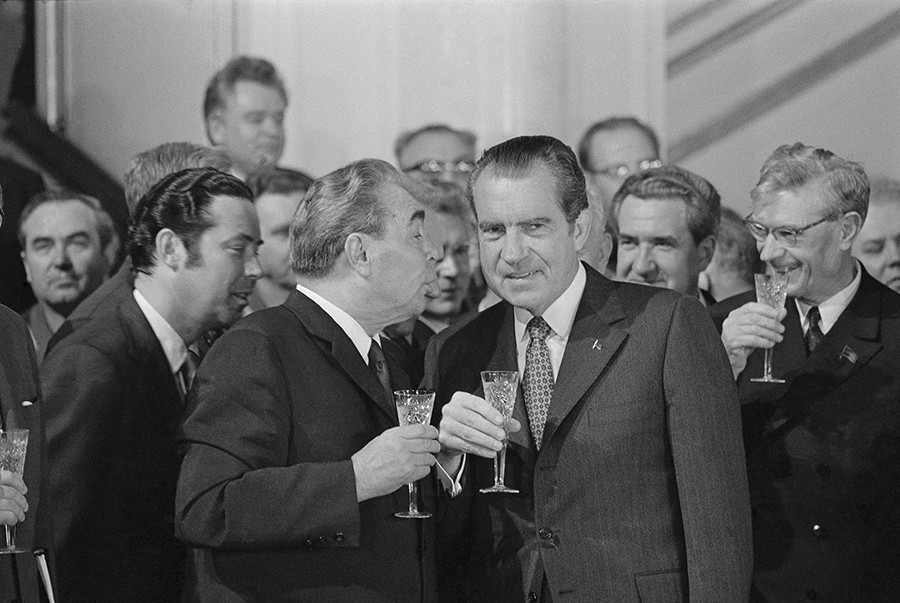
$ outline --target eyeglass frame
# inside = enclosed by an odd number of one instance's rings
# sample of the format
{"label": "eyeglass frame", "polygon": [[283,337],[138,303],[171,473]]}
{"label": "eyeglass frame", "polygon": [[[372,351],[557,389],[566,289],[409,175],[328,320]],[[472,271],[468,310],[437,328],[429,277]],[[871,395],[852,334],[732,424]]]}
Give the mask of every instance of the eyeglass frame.
{"label": "eyeglass frame", "polygon": [[616,166],[610,166],[598,169],[585,168],[585,171],[591,174],[607,176],[613,178],[623,178],[633,173],[638,173],[653,168],[658,168],[663,166],[662,160],[657,158],[652,160],[644,159],[637,164],[638,170],[634,171],[626,164],[620,164]]}
{"label": "eyeglass frame", "polygon": [[765,242],[771,233],[778,242],[788,247],[793,247],[797,245],[798,241],[798,236],[816,226],[830,221],[834,221],[844,216],[848,212],[838,211],[831,213],[816,221],[799,228],[793,228],[782,226],[770,228],[756,221],[751,219],[752,213],[744,218],[742,222],[755,240],[761,243]]}
{"label": "eyeglass frame", "polygon": [[447,172],[458,173],[471,173],[475,168],[475,163],[468,161],[439,161],[432,159],[427,160],[403,170],[404,172],[417,171],[428,174],[438,174]]}

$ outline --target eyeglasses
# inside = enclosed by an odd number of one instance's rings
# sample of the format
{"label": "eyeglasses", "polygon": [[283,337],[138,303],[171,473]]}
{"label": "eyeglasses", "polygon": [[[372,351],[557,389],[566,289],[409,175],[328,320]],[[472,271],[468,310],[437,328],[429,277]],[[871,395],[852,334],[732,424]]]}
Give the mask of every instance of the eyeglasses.
{"label": "eyeglasses", "polygon": [[446,162],[442,162],[435,160],[428,160],[403,170],[406,172],[413,171],[419,171],[424,173],[437,174],[446,172],[463,173],[469,173],[473,171],[475,167],[474,163],[468,161]]}
{"label": "eyeglasses", "polygon": [[764,242],[770,233],[774,236],[776,240],[784,245],[792,247],[796,245],[798,240],[798,236],[810,229],[820,224],[835,220],[842,216],[843,212],[839,212],[830,214],[819,220],[799,228],[781,227],[769,228],[756,221],[751,220],[749,216],[742,221],[756,241],[760,242]]}
{"label": "eyeglasses", "polygon": [[609,166],[595,170],[588,168],[584,171],[594,174],[604,175],[610,177],[624,178],[630,174],[653,168],[658,168],[663,165],[662,161],[658,159],[650,160],[645,159],[637,164],[637,170],[632,170],[631,167],[625,164]]}

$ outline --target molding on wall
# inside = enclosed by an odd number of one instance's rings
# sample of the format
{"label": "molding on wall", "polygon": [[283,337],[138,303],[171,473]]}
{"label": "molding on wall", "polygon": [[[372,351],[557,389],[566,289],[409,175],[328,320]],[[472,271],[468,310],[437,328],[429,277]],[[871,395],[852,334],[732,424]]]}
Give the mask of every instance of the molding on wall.
{"label": "molding on wall", "polygon": [[666,35],[670,37],[675,35],[681,31],[690,27],[700,20],[708,17],[711,13],[734,3],[735,0],[707,0],[701,4],[672,19],[668,24],[666,30]]}
{"label": "molding on wall", "polygon": [[896,10],[832,48],[821,53],[817,57],[786,75],[708,122],[669,147],[668,156],[670,162],[675,163],[711,145],[791,100],[822,81],[874,51],[884,44],[900,36],[900,10]]}

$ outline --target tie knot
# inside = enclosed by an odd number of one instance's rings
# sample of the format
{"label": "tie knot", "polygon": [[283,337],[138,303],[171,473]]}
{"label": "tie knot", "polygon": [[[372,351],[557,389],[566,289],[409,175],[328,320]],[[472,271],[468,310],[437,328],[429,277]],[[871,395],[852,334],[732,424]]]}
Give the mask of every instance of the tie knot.
{"label": "tie knot", "polygon": [[547,322],[541,316],[536,316],[531,319],[526,327],[530,338],[533,340],[537,339],[542,340],[546,339],[550,332],[550,328]]}
{"label": "tie knot", "polygon": [[809,309],[808,316],[807,314],[810,327],[818,327],[821,319],[820,313],[817,306],[815,306]]}

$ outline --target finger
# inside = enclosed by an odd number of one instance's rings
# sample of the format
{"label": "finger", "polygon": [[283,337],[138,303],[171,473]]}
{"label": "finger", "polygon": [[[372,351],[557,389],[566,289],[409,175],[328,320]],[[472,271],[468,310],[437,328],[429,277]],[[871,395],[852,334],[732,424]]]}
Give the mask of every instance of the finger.
{"label": "finger", "polygon": [[401,426],[398,433],[404,438],[409,439],[437,439],[438,435],[438,429],[430,425],[424,425],[414,424],[416,425]]}
{"label": "finger", "polygon": [[482,398],[465,392],[456,392],[448,405],[444,409],[443,414],[456,417],[472,416],[468,413],[471,413],[482,418],[495,425],[502,426],[503,422],[503,415]]}
{"label": "finger", "polygon": [[13,487],[23,494],[27,494],[28,489],[24,482],[22,477],[18,474],[7,470],[0,470],[0,485]]}
{"label": "finger", "polygon": [[425,466],[429,467],[433,466],[435,462],[435,458],[433,454],[427,453],[422,453],[418,454],[414,454],[410,456],[411,461],[413,465],[417,467],[421,467]]}
{"label": "finger", "polygon": [[441,451],[441,446],[436,439],[417,439],[413,440],[409,440],[408,447],[409,452],[416,453],[425,453],[436,454]]}
{"label": "finger", "polygon": [[443,449],[450,452],[473,454],[487,458],[494,458],[497,452],[502,448],[502,444],[498,441],[475,432],[471,433],[468,438],[463,438],[454,434],[442,432],[439,441]]}
{"label": "finger", "polygon": [[[488,418],[477,410],[457,408],[450,413],[444,413],[440,423],[440,431],[447,431],[463,439],[468,440],[475,444],[485,444],[484,436],[494,440],[501,440],[506,436],[502,426],[504,421],[500,413],[490,408],[491,418]],[[499,422],[493,422],[494,413],[500,418]],[[482,436],[468,437],[472,432],[476,432]]]}

